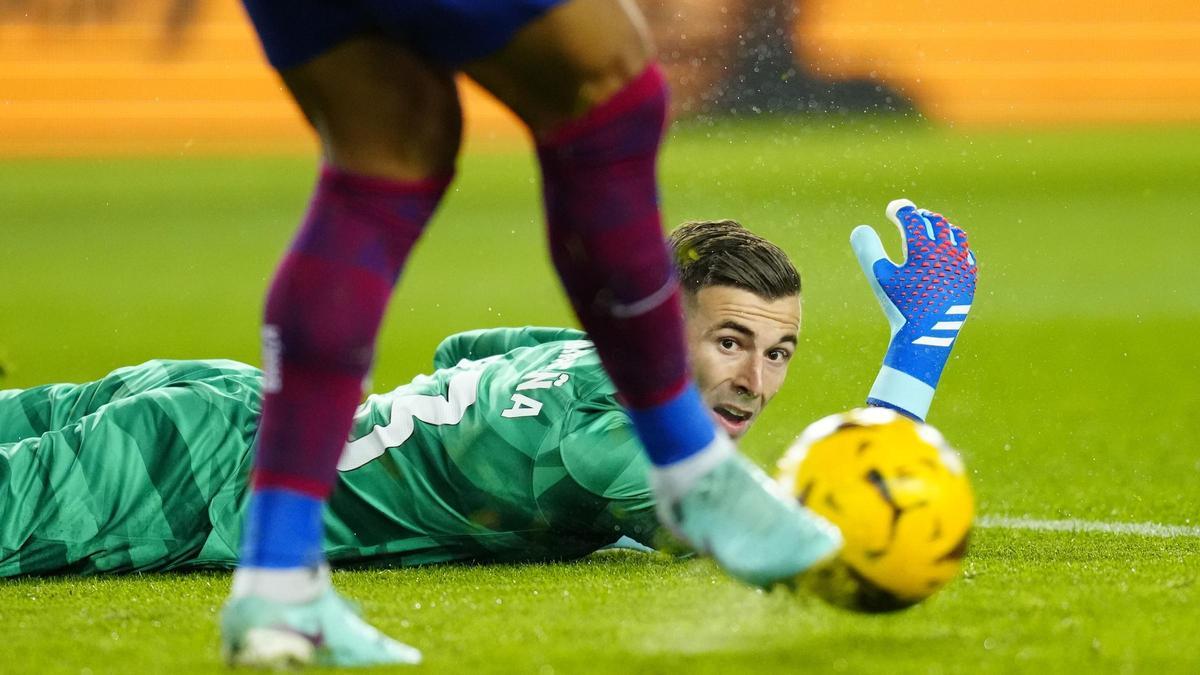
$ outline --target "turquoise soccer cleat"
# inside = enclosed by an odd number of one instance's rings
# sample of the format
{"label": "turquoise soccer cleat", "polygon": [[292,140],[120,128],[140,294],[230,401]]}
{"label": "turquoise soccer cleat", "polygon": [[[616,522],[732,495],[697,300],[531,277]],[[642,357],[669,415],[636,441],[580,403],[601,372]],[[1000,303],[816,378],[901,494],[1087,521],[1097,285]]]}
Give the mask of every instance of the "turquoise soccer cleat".
{"label": "turquoise soccer cleat", "polygon": [[360,666],[421,663],[421,651],[387,637],[361,619],[355,609],[329,587],[320,597],[308,603],[294,604],[275,602],[252,596],[231,599],[223,608],[221,621],[222,651],[228,665],[275,669],[305,666]]}
{"label": "turquoise soccer cleat", "polygon": [[709,555],[732,577],[754,586],[768,588],[778,583],[792,585],[801,574],[837,555],[841,548],[842,538],[836,527],[795,501],[781,496],[773,482],[753,463],[734,451],[705,473],[679,498],[670,502],[659,500],[659,519],[672,531],[702,554]]}

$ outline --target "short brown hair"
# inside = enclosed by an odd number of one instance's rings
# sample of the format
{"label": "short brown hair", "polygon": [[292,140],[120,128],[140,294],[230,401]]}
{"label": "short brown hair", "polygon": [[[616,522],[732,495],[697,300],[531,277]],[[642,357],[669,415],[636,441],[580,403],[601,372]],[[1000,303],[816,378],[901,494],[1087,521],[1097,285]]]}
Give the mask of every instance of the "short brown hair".
{"label": "short brown hair", "polygon": [[774,244],[750,231],[734,220],[687,222],[672,231],[668,239],[681,284],[686,291],[695,293],[706,287],[720,285],[735,287],[752,292],[768,300],[799,294],[801,289],[800,275],[784,251]]}

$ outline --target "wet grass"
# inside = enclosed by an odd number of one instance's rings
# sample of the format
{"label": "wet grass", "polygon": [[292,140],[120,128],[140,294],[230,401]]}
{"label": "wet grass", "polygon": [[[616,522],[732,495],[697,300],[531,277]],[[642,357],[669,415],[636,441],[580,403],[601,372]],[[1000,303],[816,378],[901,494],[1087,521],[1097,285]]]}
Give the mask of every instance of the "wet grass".
{"label": "wet grass", "polygon": [[[745,445],[749,453],[768,464],[808,420],[861,403],[884,351],[887,329],[845,243],[852,226],[867,221],[892,236],[881,210],[900,195],[945,213],[968,230],[981,262],[980,291],[929,418],[965,453],[983,514],[1195,525],[1200,509],[1200,355],[1200,279],[1188,260],[1199,245],[1200,128],[966,134],[877,120],[834,128],[778,122],[752,125],[679,127],[668,146],[661,171],[666,221],[735,217],[789,249],[804,274],[805,312],[802,340],[789,383]],[[574,564],[345,572],[336,581],[382,628],[425,649],[430,672],[716,672],[745,671],[1050,672],[1195,672],[1200,540],[1093,534],[1028,533],[988,528],[976,536],[963,579],[915,610],[887,617],[853,617],[805,599],[738,588],[703,561],[677,562],[631,554],[605,554]],[[259,307],[268,277],[302,211],[314,171],[311,160],[292,157],[21,161],[0,163],[0,387],[92,379],[116,367],[154,358],[226,357],[256,363]],[[572,322],[544,254],[533,163],[525,155],[494,152],[465,158],[458,183],[411,264],[385,326],[374,387],[388,389],[429,368],[432,349],[448,332],[487,326]],[[215,612],[229,585],[225,574],[100,579],[23,580],[0,583],[0,621],[7,633],[0,672],[216,672]]]}

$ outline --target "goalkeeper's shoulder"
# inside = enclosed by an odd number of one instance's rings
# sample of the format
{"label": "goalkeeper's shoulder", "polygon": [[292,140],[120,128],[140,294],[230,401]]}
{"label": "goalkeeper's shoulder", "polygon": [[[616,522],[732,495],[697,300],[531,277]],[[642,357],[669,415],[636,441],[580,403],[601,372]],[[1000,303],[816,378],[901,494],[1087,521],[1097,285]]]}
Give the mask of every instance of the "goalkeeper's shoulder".
{"label": "goalkeeper's shoulder", "polygon": [[248,364],[228,359],[153,359],[139,364],[118,368],[107,375],[105,379],[118,378],[124,382],[126,389],[139,390],[187,382],[231,378],[246,380],[256,380],[261,378],[261,370]]}
{"label": "goalkeeper's shoulder", "polygon": [[453,366],[463,359],[474,360],[503,354],[521,347],[530,347],[560,341],[585,339],[585,334],[576,329],[557,327],[524,326],[480,329],[453,334],[444,339],[435,350],[434,363],[435,368],[445,368]]}
{"label": "goalkeeper's shoulder", "polygon": [[191,359],[187,360],[160,359],[147,362],[138,367],[149,368],[161,368],[173,375],[172,379],[209,379],[219,377],[261,377],[261,370],[249,364],[230,359]]}
{"label": "goalkeeper's shoulder", "polygon": [[262,375],[262,371],[249,364],[239,362],[232,359],[151,359],[145,362],[134,365],[123,366],[110,372],[109,376],[118,375],[127,377],[136,376],[154,376],[155,380],[174,382],[189,380],[202,380],[209,377],[232,376],[241,376],[256,377]]}

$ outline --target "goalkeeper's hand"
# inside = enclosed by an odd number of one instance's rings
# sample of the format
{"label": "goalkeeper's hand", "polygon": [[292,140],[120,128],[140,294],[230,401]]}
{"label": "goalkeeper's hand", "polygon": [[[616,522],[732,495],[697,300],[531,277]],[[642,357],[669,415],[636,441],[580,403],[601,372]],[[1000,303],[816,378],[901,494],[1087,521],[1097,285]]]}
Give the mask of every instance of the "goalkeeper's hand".
{"label": "goalkeeper's hand", "polygon": [[924,420],[940,376],[972,303],[978,268],[964,231],[948,222],[943,216],[917,207],[909,200],[899,199],[889,203],[885,215],[900,228],[906,254],[905,260],[898,266],[888,258],[878,235],[872,227],[863,224],[851,232],[851,246],[890,324],[891,339],[882,368],[869,394],[868,404],[893,408],[919,420]]}

